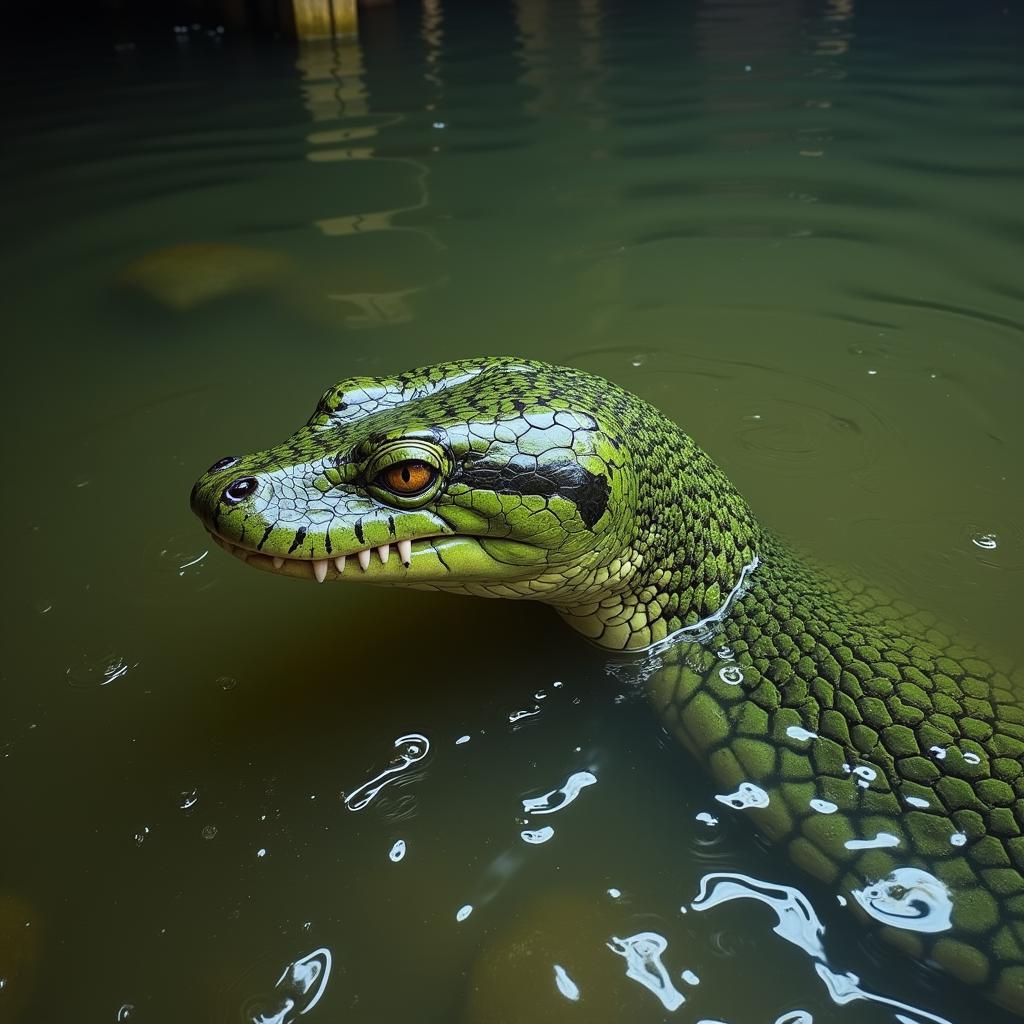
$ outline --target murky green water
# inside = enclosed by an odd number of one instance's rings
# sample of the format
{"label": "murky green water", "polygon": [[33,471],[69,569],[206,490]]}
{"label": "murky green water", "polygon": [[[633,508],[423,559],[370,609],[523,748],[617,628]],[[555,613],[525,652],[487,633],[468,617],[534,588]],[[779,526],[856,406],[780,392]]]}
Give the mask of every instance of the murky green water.
{"label": "murky green water", "polygon": [[[1003,1017],[862,933],[846,911],[725,812],[713,827],[695,817],[716,807],[712,785],[605,660],[540,607],[293,583],[250,571],[214,549],[186,507],[190,483],[218,455],[272,445],[303,421],[333,381],[466,355],[509,352],[568,362],[605,374],[663,407],[713,453],[768,523],[809,553],[892,586],[993,651],[1021,660],[1024,423],[1019,415],[1024,336],[1024,37],[1018,5],[883,15],[849,1],[635,6],[591,0],[451,6],[427,0],[364,11],[361,42],[296,51],[192,33],[178,42],[142,41],[131,52],[93,43],[55,63],[18,63],[8,81],[3,201],[5,572],[0,737],[0,1019],[15,1021],[293,1021],[274,985],[288,965],[326,948],[333,966],[308,1021],[721,1021],[736,1024],[926,1020],[886,1004],[832,1000],[805,951],[773,933],[776,917],[750,901],[685,915],[708,871],[730,871],[802,889],[823,921],[830,965],[859,975],[864,989],[962,1023]],[[685,1003],[671,1012],[605,944],[647,930],[668,940],[663,960]],[[524,842],[524,803],[583,771],[598,779],[553,818],[550,842]],[[342,799],[387,768],[399,737],[424,736],[408,767],[358,812]],[[580,988],[578,1003],[555,987],[554,963]]]}

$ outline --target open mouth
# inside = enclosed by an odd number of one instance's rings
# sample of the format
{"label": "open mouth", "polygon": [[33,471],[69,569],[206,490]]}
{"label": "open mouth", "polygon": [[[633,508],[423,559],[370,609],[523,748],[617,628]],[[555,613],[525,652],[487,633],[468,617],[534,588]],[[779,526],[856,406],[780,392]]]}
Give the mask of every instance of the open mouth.
{"label": "open mouth", "polygon": [[443,540],[441,536],[404,540],[321,559],[268,555],[228,541],[212,531],[208,531],[215,542],[229,553],[248,564],[293,576],[311,576],[318,582],[324,582],[329,573],[343,574],[353,559],[363,574],[370,571],[372,563],[396,572],[410,569],[415,550],[432,547],[434,541]]}

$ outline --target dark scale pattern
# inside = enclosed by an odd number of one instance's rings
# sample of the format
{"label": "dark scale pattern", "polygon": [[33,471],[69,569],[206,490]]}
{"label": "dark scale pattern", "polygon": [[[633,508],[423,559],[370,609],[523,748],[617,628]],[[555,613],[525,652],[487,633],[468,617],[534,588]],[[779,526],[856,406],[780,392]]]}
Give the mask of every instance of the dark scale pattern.
{"label": "dark scale pattern", "polygon": [[[839,584],[790,554],[761,529],[745,502],[705,453],[652,406],[593,374],[528,360],[493,358],[441,364],[386,378],[350,378],[325,393],[309,423],[280,446],[214,466],[195,484],[192,506],[219,541],[253,566],[310,580],[310,561],[401,541],[413,543],[411,562],[367,565],[361,581],[546,601],[580,632],[611,650],[641,650],[657,643],[662,668],[651,679],[652,694],[672,728],[729,789],[748,782],[766,790],[768,805],[744,811],[804,869],[851,892],[884,882],[895,869],[919,869],[939,880],[952,896],[952,927],[929,933],[885,926],[890,941],[940,964],[1018,1013],[1024,1013],[1024,715],[1008,673],[943,635],[928,618],[860,583]],[[401,499],[381,489],[375,475],[388,459],[427,459],[438,475],[420,497]],[[234,504],[222,500],[226,487],[244,477],[257,481],[253,492]],[[755,555],[760,561],[738,600],[728,600]],[[693,641],[672,634],[701,622],[705,633]]]}

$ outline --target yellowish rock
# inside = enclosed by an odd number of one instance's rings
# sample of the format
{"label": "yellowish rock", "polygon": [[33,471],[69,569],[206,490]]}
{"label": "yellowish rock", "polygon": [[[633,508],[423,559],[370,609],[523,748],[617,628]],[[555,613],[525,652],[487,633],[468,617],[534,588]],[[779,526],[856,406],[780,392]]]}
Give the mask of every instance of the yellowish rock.
{"label": "yellowish rock", "polygon": [[166,308],[179,312],[187,312],[209,302],[226,296],[278,287],[286,280],[291,270],[290,259],[283,254],[263,249],[216,243],[193,243],[174,245],[151,252],[127,266],[121,274],[121,284],[140,292]]}

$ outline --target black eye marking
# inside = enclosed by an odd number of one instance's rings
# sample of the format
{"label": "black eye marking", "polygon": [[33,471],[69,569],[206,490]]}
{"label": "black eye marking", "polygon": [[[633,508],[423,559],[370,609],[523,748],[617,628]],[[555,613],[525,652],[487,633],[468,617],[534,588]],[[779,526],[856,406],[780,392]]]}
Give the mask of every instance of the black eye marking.
{"label": "black eye marking", "polygon": [[575,504],[582,520],[590,530],[606,511],[611,491],[607,477],[589,471],[574,460],[541,467],[534,460],[520,459],[498,464],[479,461],[472,463],[463,462],[462,467],[452,479],[452,483],[461,483],[473,488],[493,491],[500,494],[535,495],[545,497],[561,496]]}

